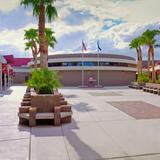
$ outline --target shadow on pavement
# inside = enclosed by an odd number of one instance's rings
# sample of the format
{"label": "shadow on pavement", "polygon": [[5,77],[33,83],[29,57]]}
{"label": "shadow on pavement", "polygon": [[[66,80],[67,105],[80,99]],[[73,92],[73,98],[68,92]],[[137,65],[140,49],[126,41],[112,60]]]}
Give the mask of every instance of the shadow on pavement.
{"label": "shadow on pavement", "polygon": [[[63,137],[64,139],[65,146],[68,147],[65,149],[67,149],[71,148],[67,145],[71,145],[73,149],[71,152],[75,152],[80,159],[91,159],[89,160],[96,159],[100,159],[102,158],[100,154],[95,151],[94,149],[89,146],[83,141],[80,138],[76,133],[77,132],[75,131],[80,129],[75,121],[75,120],[72,119],[72,123],[68,124],[65,124],[59,127],[45,126],[39,126],[32,128],[20,126],[17,128],[21,131],[28,131],[32,134],[31,135],[39,138],[42,137]],[[40,143],[39,145],[41,145]],[[50,151],[50,148],[49,149]]]}

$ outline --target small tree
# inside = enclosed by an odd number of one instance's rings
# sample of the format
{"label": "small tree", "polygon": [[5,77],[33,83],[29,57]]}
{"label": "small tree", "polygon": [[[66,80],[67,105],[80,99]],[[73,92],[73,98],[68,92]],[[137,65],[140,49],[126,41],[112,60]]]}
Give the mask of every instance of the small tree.
{"label": "small tree", "polygon": [[143,44],[142,37],[138,37],[138,38],[133,39],[129,45],[130,47],[130,49],[136,49],[137,54],[138,68],[137,66],[138,70],[138,75],[140,73],[141,75],[142,71],[142,66],[143,68],[142,63],[142,51],[141,47]]}
{"label": "small tree", "polygon": [[[40,52],[38,48],[39,42],[38,34],[38,30],[36,29],[30,28],[32,29],[26,30],[25,29],[25,33],[24,37],[25,37],[24,39],[28,41],[25,44],[26,47],[25,50],[30,50],[31,48],[32,52],[32,53],[34,61],[34,67],[37,68],[37,59],[38,61],[37,57],[39,53]],[[45,31],[45,44],[46,48],[45,52],[46,52],[48,56],[48,49],[49,47],[54,48],[54,47],[56,43],[57,42],[55,37],[54,36],[54,32],[50,29],[52,28],[46,28]]]}
{"label": "small tree", "polygon": [[37,69],[37,57],[39,53],[38,46],[39,41],[38,38],[38,30],[36,29],[30,28],[32,29],[26,30],[25,31],[24,38],[27,42],[25,44],[26,47],[25,50],[30,50],[30,49],[32,50],[32,54],[34,62],[34,68]]}

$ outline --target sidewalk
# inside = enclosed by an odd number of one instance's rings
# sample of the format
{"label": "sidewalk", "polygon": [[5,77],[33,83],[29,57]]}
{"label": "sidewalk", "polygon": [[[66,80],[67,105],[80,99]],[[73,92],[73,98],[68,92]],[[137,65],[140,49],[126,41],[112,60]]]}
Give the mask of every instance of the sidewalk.
{"label": "sidewalk", "polygon": [[18,126],[18,121],[17,112],[22,98],[25,91],[25,86],[12,86],[10,92],[3,97],[0,97],[0,160],[108,160],[112,159],[117,160],[160,160],[160,118],[154,119],[150,118],[146,119],[136,119],[128,114],[111,105],[114,102],[135,102],[133,101],[144,102],[153,106],[160,107],[160,96],[150,94],[135,90],[119,87],[121,88],[109,88],[93,90],[89,89],[79,89],[71,88],[73,89],[65,88],[60,90],[65,96],[68,101],[73,105],[73,120],[71,124],[62,125],[61,127],[45,126],[40,126],[33,128]]}

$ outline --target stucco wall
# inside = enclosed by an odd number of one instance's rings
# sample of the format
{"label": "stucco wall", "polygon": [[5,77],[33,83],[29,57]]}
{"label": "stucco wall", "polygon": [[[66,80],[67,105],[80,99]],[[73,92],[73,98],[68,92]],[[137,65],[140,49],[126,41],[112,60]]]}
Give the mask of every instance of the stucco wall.
{"label": "stucco wall", "polygon": [[[118,86],[129,85],[131,81],[135,81],[136,79],[136,72],[126,71],[100,71],[99,73],[100,77],[99,79],[100,81],[100,85],[105,86]],[[69,71],[61,71],[57,72],[59,73],[60,80],[63,86],[71,86],[75,87],[83,85],[82,84],[82,71],[71,71],[67,70]],[[88,79],[90,78],[88,77],[93,77],[95,80],[94,84],[96,85],[98,80],[97,79],[97,71],[86,71],[88,70],[84,71],[84,85],[89,85]],[[24,73],[18,72],[19,73],[15,73],[14,82],[16,84],[24,84],[25,80],[29,75],[28,73]]]}
{"label": "stucco wall", "polygon": [[24,84],[26,79],[29,75],[29,73],[25,73],[21,72],[23,73],[19,72],[15,72],[14,80],[14,84]]}
{"label": "stucco wall", "polygon": [[[100,71],[100,85],[105,86],[118,86],[129,85],[131,81],[135,81],[136,79],[136,74],[135,72],[123,71]],[[82,84],[82,72],[80,71],[61,71],[60,73],[59,71],[61,82],[63,85],[64,86],[81,86]],[[88,81],[89,77],[93,77],[96,81],[95,84],[97,84],[97,71],[85,71],[84,74],[84,84],[87,85],[88,85]]]}
{"label": "stucco wall", "polygon": [[60,80],[63,86],[80,86],[82,83],[82,77],[81,79],[82,75],[82,72],[80,71],[60,71],[58,72],[59,74]]}
{"label": "stucco wall", "polygon": [[135,72],[119,71],[100,71],[100,84],[104,86],[118,86],[129,85],[130,83],[131,82],[136,80],[136,74]]}
{"label": "stucco wall", "polygon": [[0,61],[0,92],[2,89],[2,63]]}
{"label": "stucco wall", "polygon": [[[118,86],[129,85],[131,81],[135,81],[136,79],[136,74],[135,72],[125,71],[100,71],[99,76],[100,74],[100,85],[105,86]],[[59,74],[60,80],[63,86],[75,86],[73,87],[81,86],[82,84],[82,71],[60,71],[58,72]],[[84,71],[84,85],[88,85],[89,83],[88,81],[89,77],[94,77],[92,78],[96,80],[94,83],[96,85],[98,80],[97,79],[97,71]],[[24,84],[25,80],[29,75],[28,73],[22,73],[18,72],[20,73],[15,73],[14,82],[16,84]]]}

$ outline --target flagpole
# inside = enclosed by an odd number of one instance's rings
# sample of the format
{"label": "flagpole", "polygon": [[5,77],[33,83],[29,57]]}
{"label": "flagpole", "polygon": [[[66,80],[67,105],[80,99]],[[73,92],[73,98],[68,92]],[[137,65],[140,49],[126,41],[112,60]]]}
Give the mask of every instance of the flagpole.
{"label": "flagpole", "polygon": [[97,67],[98,65],[97,76],[97,87],[101,86],[100,85],[100,71],[99,70],[100,64],[99,57],[100,59],[99,53],[100,55],[99,48],[99,41],[97,41],[97,50],[98,54],[97,52],[97,57],[98,61],[97,59],[98,64]]}
{"label": "flagpole", "polygon": [[98,55],[97,53],[98,61],[98,68],[97,79],[98,83],[97,87],[101,86],[100,85],[100,76],[99,78],[100,74],[99,67],[100,67],[99,58],[100,58],[99,53],[99,48],[98,51]]}
{"label": "flagpole", "polygon": [[83,39],[82,41],[82,87],[84,87],[84,54],[83,43]]}

